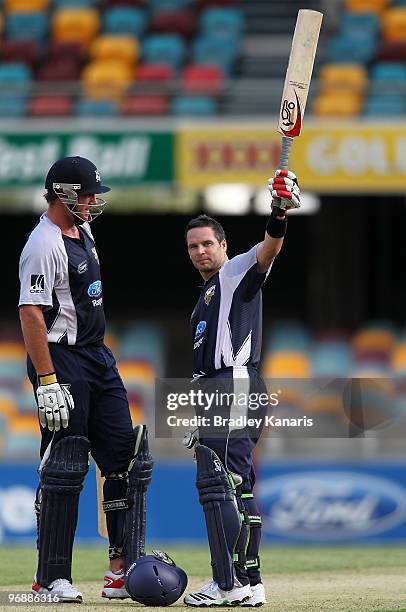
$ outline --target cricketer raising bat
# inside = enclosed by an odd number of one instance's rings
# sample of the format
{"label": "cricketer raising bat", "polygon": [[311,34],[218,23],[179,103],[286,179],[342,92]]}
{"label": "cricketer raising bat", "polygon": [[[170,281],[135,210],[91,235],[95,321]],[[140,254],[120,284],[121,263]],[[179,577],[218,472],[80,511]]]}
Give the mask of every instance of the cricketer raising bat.
{"label": "cricketer raising bat", "polygon": [[302,8],[298,13],[290,54],[283,92],[278,125],[278,130],[282,135],[282,142],[279,168],[287,169],[289,156],[294,137],[300,136],[308,94],[323,14],[317,11]]}

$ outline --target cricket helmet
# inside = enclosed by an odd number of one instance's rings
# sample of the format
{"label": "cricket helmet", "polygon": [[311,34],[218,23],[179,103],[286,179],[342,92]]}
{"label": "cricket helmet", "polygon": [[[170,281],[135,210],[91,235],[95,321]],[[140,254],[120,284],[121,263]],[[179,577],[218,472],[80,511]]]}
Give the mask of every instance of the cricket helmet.
{"label": "cricket helmet", "polygon": [[[60,200],[70,211],[75,217],[75,223],[81,225],[84,221],[78,213],[78,195],[88,195],[105,193],[111,190],[110,188],[101,184],[100,174],[96,166],[89,160],[79,156],[73,157],[66,157],[56,161],[49,170],[45,182],[45,188],[50,192],[54,192]],[[100,198],[96,198],[96,204],[89,204],[89,222],[101,214],[107,202]]]}
{"label": "cricket helmet", "polygon": [[140,557],[126,570],[125,587],[128,593],[133,600],[148,606],[166,606],[170,605],[179,599],[185,590],[187,585],[187,576],[183,569],[177,566],[174,562],[164,551],[152,550],[153,554]]}

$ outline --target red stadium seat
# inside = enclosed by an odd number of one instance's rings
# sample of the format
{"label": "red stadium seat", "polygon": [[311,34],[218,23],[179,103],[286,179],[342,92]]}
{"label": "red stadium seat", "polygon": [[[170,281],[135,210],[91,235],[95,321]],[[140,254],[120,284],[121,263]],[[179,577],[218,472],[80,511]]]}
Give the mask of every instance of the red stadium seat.
{"label": "red stadium seat", "polygon": [[150,30],[161,33],[173,33],[178,34],[187,38],[193,36],[196,30],[196,15],[194,12],[186,10],[163,11],[157,13],[152,17]]}
{"label": "red stadium seat", "polygon": [[175,77],[175,72],[173,67],[167,64],[140,64],[136,70],[136,82],[163,82],[171,80]]}
{"label": "red stadium seat", "polygon": [[37,42],[32,40],[28,41],[18,40],[2,40],[0,47],[0,61],[22,62],[31,65],[37,61],[39,56],[39,47]]}
{"label": "red stadium seat", "polygon": [[222,90],[224,85],[224,79],[222,71],[218,68],[214,66],[208,66],[196,64],[193,64],[186,67],[183,71],[182,75],[183,89],[185,93],[205,93],[213,95],[219,94]]}
{"label": "red stadium seat", "polygon": [[84,54],[83,49],[80,43],[59,41],[54,40],[50,42],[48,49],[47,56],[47,60],[63,57],[75,58],[79,62],[84,62]]}
{"label": "red stadium seat", "polygon": [[48,60],[46,64],[42,65],[37,72],[37,80],[42,81],[75,81],[80,79],[81,69],[81,64],[79,64],[75,58],[67,57],[61,57]]}
{"label": "red stadium seat", "polygon": [[124,115],[164,115],[168,113],[168,100],[166,96],[155,94],[157,95],[144,95],[130,96],[124,100],[121,110]]}
{"label": "red stadium seat", "polygon": [[406,62],[406,41],[382,41],[380,45],[376,56],[376,60],[385,61]]}
{"label": "red stadium seat", "polygon": [[38,117],[57,116],[65,116],[72,115],[73,105],[71,96],[61,95],[43,96],[39,96],[33,97],[30,101],[28,109],[28,115]]}

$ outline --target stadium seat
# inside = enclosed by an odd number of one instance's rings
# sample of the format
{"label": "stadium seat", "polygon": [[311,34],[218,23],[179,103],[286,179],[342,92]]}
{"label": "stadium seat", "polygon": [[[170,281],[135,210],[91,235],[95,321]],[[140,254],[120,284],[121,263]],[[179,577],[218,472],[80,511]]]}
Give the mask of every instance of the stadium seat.
{"label": "stadium seat", "polygon": [[26,115],[27,102],[27,97],[23,96],[4,95],[5,94],[0,96],[0,116],[3,118],[20,118]]}
{"label": "stadium seat", "polygon": [[311,364],[307,354],[299,351],[276,351],[276,352],[269,354],[266,358],[264,366],[264,376],[267,378],[307,378],[311,376]]}
{"label": "stadium seat", "polygon": [[49,20],[47,13],[37,12],[19,12],[17,13],[10,13],[6,14],[5,29],[6,38],[10,40],[34,40],[40,42],[44,40],[48,32]]}
{"label": "stadium seat", "polygon": [[244,27],[244,19],[241,9],[233,8],[208,8],[201,13],[200,20],[200,32],[204,35],[213,37],[228,38],[239,38],[242,34]]}
{"label": "stadium seat", "polygon": [[196,32],[196,16],[194,12],[189,10],[181,10],[177,11],[173,10],[166,12],[159,12],[153,16],[151,21],[150,30],[154,32],[179,34],[181,37],[189,38]]}
{"label": "stadium seat", "polygon": [[329,64],[327,63],[322,66],[319,72],[320,86],[321,91],[330,90],[349,90],[357,92],[363,92],[368,82],[368,75],[366,69],[361,64],[351,64],[339,63]]}
{"label": "stadium seat", "polygon": [[75,81],[80,78],[81,70],[81,63],[78,62],[75,57],[68,57],[51,58],[38,69],[36,76],[38,81]]}
{"label": "stadium seat", "polygon": [[115,101],[111,100],[98,100],[83,98],[81,98],[78,102],[76,106],[76,115],[82,117],[104,117],[113,116],[118,113],[118,107]]}
{"label": "stadium seat", "polygon": [[2,40],[0,48],[0,61],[5,62],[3,61],[20,62],[30,65],[36,62],[40,55],[40,48],[37,42],[33,40],[28,41],[22,40]]}
{"label": "stadium seat", "polygon": [[381,40],[376,55],[376,61],[397,61],[406,62],[406,41],[387,41]]}
{"label": "stadium seat", "polygon": [[378,62],[371,69],[370,78],[371,76],[369,90],[370,94],[381,97],[385,97],[389,95],[403,96],[406,89],[406,65],[400,62]]}
{"label": "stadium seat", "polygon": [[330,39],[327,51],[327,60],[333,62],[360,63],[364,64],[369,62],[374,58],[378,42],[375,36],[368,34],[364,36],[361,31],[357,36],[347,36],[344,34],[338,34]]}
{"label": "stadium seat", "polygon": [[312,372],[312,376],[316,378],[334,377],[341,378],[345,378],[351,376],[352,366],[352,360],[351,349],[347,342],[324,341],[316,343],[310,355]]}
{"label": "stadium seat", "polygon": [[67,116],[72,114],[73,107],[72,98],[67,95],[41,95],[39,96],[35,96],[29,101],[28,108],[28,114],[34,117],[63,116],[61,117]]}
{"label": "stadium seat", "polygon": [[191,0],[150,0],[150,5],[152,12],[168,11],[177,10],[181,10],[186,8],[191,5]]}
{"label": "stadium seat", "polygon": [[13,95],[21,95],[27,93],[31,82],[31,71],[27,65],[19,63],[13,63],[0,63],[0,86],[4,92],[7,87],[7,93]]}
{"label": "stadium seat", "polygon": [[406,41],[406,6],[403,7],[396,7],[388,9],[383,15],[382,20],[382,32],[384,40],[393,41]]}
{"label": "stadium seat", "polygon": [[362,105],[362,98],[358,93],[345,91],[343,92],[329,92],[323,93],[314,98],[312,105],[312,111],[315,116],[322,117],[353,117],[359,115]]}
{"label": "stadium seat", "polygon": [[50,0],[4,0],[4,8],[7,13],[16,12],[36,12],[45,11],[49,8]]}
{"label": "stadium seat", "polygon": [[133,78],[133,73],[132,68],[125,63],[112,60],[96,60],[89,63],[84,69],[82,75],[82,81],[87,98],[98,99],[120,99],[132,82]]}
{"label": "stadium seat", "polygon": [[174,115],[181,116],[213,116],[216,112],[216,104],[214,99],[210,97],[204,97],[202,96],[198,97],[178,96],[172,100],[171,106],[171,110]]}
{"label": "stadium seat", "polygon": [[348,11],[359,12],[374,12],[379,13],[383,11],[387,7],[391,0],[346,0],[345,6]]}
{"label": "stadium seat", "polygon": [[76,42],[63,42],[52,40],[49,45],[46,56],[48,60],[54,59],[58,59],[67,57],[74,58],[78,63],[82,63],[85,58],[85,54],[81,44]]}
{"label": "stadium seat", "polygon": [[237,44],[234,40],[230,40],[212,37],[200,36],[193,42],[193,51],[192,55],[194,64],[203,64],[220,67],[225,75],[229,75],[232,71],[238,54],[238,48]]}
{"label": "stadium seat", "polygon": [[172,66],[165,64],[141,64],[137,67],[136,74],[137,83],[150,82],[164,82],[169,81],[175,77],[175,72]]}
{"label": "stadium seat", "polygon": [[380,21],[378,16],[376,13],[362,12],[344,12],[340,21],[340,32],[350,36],[354,35],[356,37],[360,32],[366,33],[369,35],[378,36],[380,31]]}
{"label": "stadium seat", "polygon": [[89,8],[62,8],[55,11],[52,20],[52,33],[55,40],[62,42],[76,42],[81,43],[84,48],[87,48],[99,30],[100,24],[99,12],[95,9]]}
{"label": "stadium seat", "polygon": [[309,331],[304,326],[299,323],[279,321],[268,337],[266,347],[267,353],[275,351],[295,351],[308,352],[310,345],[310,338]]}
{"label": "stadium seat", "polygon": [[110,34],[128,34],[137,37],[141,37],[146,31],[148,24],[148,19],[146,11],[142,8],[126,6],[119,6],[114,8],[106,9],[103,16],[103,32]]}
{"label": "stadium seat", "polygon": [[95,38],[91,44],[90,53],[91,57],[95,60],[115,60],[127,63],[132,66],[137,61],[139,53],[138,41],[134,37],[127,35],[119,35],[103,34]]}
{"label": "stadium seat", "polygon": [[54,8],[65,8],[70,7],[78,8],[91,7],[97,5],[99,2],[99,0],[53,0]]}
{"label": "stadium seat", "polygon": [[122,114],[127,115],[140,115],[159,116],[167,114],[168,110],[168,100],[165,95],[157,94],[147,94],[143,95],[139,94],[140,95],[132,95],[127,97],[122,103],[121,110]]}
{"label": "stadium seat", "polygon": [[204,93],[212,95],[217,95],[222,91],[224,84],[223,72],[218,67],[194,64],[185,67],[182,73],[182,87],[184,92],[188,94],[197,93]]}
{"label": "stadium seat", "polygon": [[118,353],[120,359],[146,362],[152,364],[158,373],[162,371],[164,344],[162,333],[158,326],[149,322],[137,321],[136,324],[131,324],[124,330]]}
{"label": "stadium seat", "polygon": [[389,362],[391,357],[392,351],[395,345],[395,335],[392,329],[384,324],[372,324],[363,327],[356,332],[351,340],[355,358],[359,361],[368,360],[366,361]]}
{"label": "stadium seat", "polygon": [[151,35],[143,41],[142,52],[143,60],[147,63],[169,64],[175,69],[179,69],[182,63],[183,63],[186,51],[185,44],[180,36],[176,35]]}
{"label": "stadium seat", "polygon": [[398,117],[403,115],[406,111],[406,106],[404,96],[404,94],[397,94],[381,95],[378,94],[369,96],[365,103],[363,110],[363,115],[369,117],[379,116],[383,118],[386,117]]}

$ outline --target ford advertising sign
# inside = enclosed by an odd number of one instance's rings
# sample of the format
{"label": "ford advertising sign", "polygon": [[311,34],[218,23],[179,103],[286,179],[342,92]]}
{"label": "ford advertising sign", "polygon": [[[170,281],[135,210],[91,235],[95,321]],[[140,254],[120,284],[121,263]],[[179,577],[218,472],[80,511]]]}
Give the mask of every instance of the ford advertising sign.
{"label": "ford advertising sign", "polygon": [[406,482],[404,470],[400,480],[394,479],[390,469],[382,470],[364,470],[361,466],[345,469],[341,466],[333,466],[322,469],[318,466],[309,466],[306,470],[292,465],[291,471],[282,468],[283,474],[278,473],[277,467],[275,476],[264,478],[259,487],[259,493],[262,510],[264,532],[270,539],[286,539],[295,541],[332,542],[387,538],[406,538]]}

